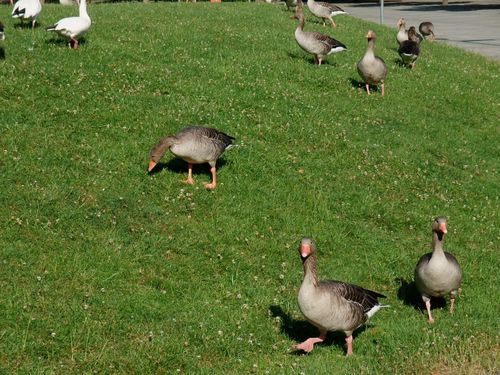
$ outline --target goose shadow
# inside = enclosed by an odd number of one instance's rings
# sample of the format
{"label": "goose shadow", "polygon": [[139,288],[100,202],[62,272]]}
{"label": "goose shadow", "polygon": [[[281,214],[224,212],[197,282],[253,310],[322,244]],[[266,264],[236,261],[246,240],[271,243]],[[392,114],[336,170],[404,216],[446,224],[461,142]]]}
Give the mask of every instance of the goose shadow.
{"label": "goose shadow", "polygon": [[5,51],[3,47],[0,47],[0,60],[4,60],[6,58]]}
{"label": "goose shadow", "polygon": [[[317,66],[316,62],[315,62],[314,58],[310,58],[309,56],[305,56],[301,54],[289,52],[287,54],[289,58],[305,61],[311,65],[313,65]],[[321,66],[318,67],[320,67],[324,65],[333,66],[337,66],[337,64],[328,60],[323,60]]]}
{"label": "goose shadow", "polygon": [[[46,44],[59,45],[63,45],[67,47],[68,42],[67,39],[66,39],[62,37],[53,37],[51,38],[46,40],[45,42]],[[78,39],[78,43],[79,47],[82,46],[83,46],[87,43],[86,42],[85,38],[80,38],[82,39]],[[72,45],[73,47],[73,42]]]}
{"label": "goose shadow", "polygon": [[[416,285],[414,281],[408,281],[403,278],[396,278],[394,281],[400,285],[398,289],[397,295],[398,299],[402,301],[405,305],[409,306],[413,306],[413,308],[420,311],[424,311],[425,307],[420,294],[417,289]],[[441,308],[446,306],[446,302],[445,298],[441,297],[431,297],[431,309],[437,308]]]}
{"label": "goose shadow", "polygon": [[[303,320],[296,320],[291,318],[289,314],[284,311],[280,306],[273,305],[268,309],[273,317],[279,317],[281,321],[281,327],[280,331],[288,336],[292,340],[298,344],[311,337],[318,337],[319,333],[317,328],[307,321]],[[342,332],[328,332],[326,339],[320,345],[329,346],[333,344],[345,351],[346,350],[345,339],[345,334]],[[365,331],[366,326],[362,326],[361,328],[357,329],[353,335],[353,339],[360,334]],[[300,350],[294,350],[291,355],[298,355],[307,354]]]}
{"label": "goose shadow", "polygon": [[[149,175],[154,175],[166,169],[177,174],[185,174],[187,177],[188,169],[188,164],[184,160],[177,158],[173,158],[166,162],[160,162],[155,166],[151,172],[148,172]],[[193,164],[193,176],[203,174],[207,175],[211,177],[210,167],[208,163],[201,164]],[[217,171],[228,163],[222,158],[217,160]]]}
{"label": "goose shadow", "polygon": [[[30,22],[18,22],[14,27],[17,29],[22,29],[20,30],[27,29],[32,29],[32,23]],[[42,25],[36,20],[34,28],[36,29],[40,28]]]}
{"label": "goose shadow", "polygon": [[[366,95],[366,92],[365,83],[356,79],[350,78],[349,77],[350,84],[351,82],[352,87],[362,89]],[[370,93],[377,92],[381,92],[381,90],[380,85],[370,85]]]}

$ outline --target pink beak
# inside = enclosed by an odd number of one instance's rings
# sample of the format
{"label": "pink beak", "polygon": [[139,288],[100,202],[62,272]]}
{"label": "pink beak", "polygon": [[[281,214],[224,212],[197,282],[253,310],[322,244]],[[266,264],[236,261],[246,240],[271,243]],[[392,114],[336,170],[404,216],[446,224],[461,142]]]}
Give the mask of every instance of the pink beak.
{"label": "pink beak", "polygon": [[155,167],[157,163],[152,160],[149,163],[148,168],[148,172],[151,172],[154,167]]}
{"label": "pink beak", "polygon": [[304,258],[308,256],[311,252],[311,248],[310,245],[306,244],[302,244],[301,247],[300,252],[302,257]]}
{"label": "pink beak", "polygon": [[439,229],[443,232],[441,233],[447,234],[447,228],[445,223],[441,223],[439,227]]}

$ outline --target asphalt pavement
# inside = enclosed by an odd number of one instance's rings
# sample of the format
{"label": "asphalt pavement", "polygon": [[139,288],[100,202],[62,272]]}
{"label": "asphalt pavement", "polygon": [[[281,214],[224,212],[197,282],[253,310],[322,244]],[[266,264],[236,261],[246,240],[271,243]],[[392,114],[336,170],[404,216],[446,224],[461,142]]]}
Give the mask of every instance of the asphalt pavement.
{"label": "asphalt pavement", "polygon": [[[413,25],[417,27],[422,21],[431,21],[434,25],[434,29],[437,41],[448,43],[463,49],[480,54],[492,59],[500,61],[500,0],[471,0],[457,1],[449,0],[449,5],[442,5],[440,1],[419,0],[411,1],[405,1],[389,2],[385,1],[384,8],[384,25],[396,28],[397,19],[405,17],[407,27]],[[353,2],[337,3],[352,16],[375,22],[380,24],[380,2],[371,2],[367,3]]]}

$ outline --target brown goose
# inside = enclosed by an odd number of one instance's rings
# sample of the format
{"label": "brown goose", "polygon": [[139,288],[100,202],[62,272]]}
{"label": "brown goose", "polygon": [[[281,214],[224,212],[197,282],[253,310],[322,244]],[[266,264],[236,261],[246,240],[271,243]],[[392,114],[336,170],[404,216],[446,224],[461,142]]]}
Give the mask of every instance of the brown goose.
{"label": "brown goose", "polygon": [[315,63],[319,66],[326,57],[328,55],[347,50],[346,46],[340,42],[326,35],[321,34],[317,32],[306,32],[303,30],[305,21],[302,7],[299,5],[296,10],[295,14],[292,18],[298,19],[299,23],[295,31],[295,38],[299,46],[305,51],[314,55],[315,59]]}
{"label": "brown goose", "polygon": [[336,24],[333,19],[334,16],[341,14],[346,14],[346,12],[340,7],[330,3],[324,2],[317,2],[313,0],[308,0],[307,3],[309,9],[315,16],[324,20],[327,19],[332,23],[333,28],[336,28]]}
{"label": "brown goose", "polygon": [[150,162],[147,170],[151,172],[155,166],[163,156],[168,149],[176,156],[184,160],[188,163],[188,177],[185,182],[189,184],[195,184],[192,175],[192,164],[198,164],[207,163],[211,166],[212,182],[204,185],[208,189],[214,189],[216,186],[216,161],[227,148],[231,145],[234,138],[224,133],[212,128],[194,126],[185,128],[174,136],[169,136],[162,138],[158,144],[151,149],[150,154]]}
{"label": "brown goose", "polygon": [[363,57],[358,63],[357,66],[358,72],[363,79],[365,83],[367,94],[370,95],[370,91],[369,86],[381,83],[382,97],[385,93],[385,88],[384,81],[387,74],[387,67],[384,60],[374,55],[374,50],[376,35],[372,30],[369,30],[366,36],[368,43],[367,51]]}
{"label": "brown goose", "polygon": [[422,35],[427,39],[430,41],[434,41],[435,39],[434,31],[434,27],[432,23],[433,22],[422,22],[419,26],[419,30]]}
{"label": "brown goose", "polygon": [[404,41],[399,47],[398,52],[404,64],[414,68],[415,64],[420,52],[418,39],[416,31],[412,25],[408,31],[409,40]]}
{"label": "brown goose", "polygon": [[299,252],[303,263],[304,273],[304,278],[298,294],[298,301],[300,309],[307,320],[319,329],[320,335],[309,339],[300,344],[294,346],[293,348],[307,352],[312,351],[315,343],[319,343],[325,340],[328,331],[342,331],[346,334],[347,356],[352,354],[352,332],[362,325],[382,307],[388,307],[378,303],[378,298],[384,298],[384,295],[363,288],[355,285],[337,281],[318,281],[316,266],[315,244],[310,238],[303,238],[300,243]]}
{"label": "brown goose", "polygon": [[433,235],[433,252],[423,255],[418,262],[415,271],[415,282],[427,309],[429,324],[434,322],[431,312],[431,308],[430,297],[441,297],[449,293],[450,295],[450,313],[453,313],[455,299],[461,283],[462,276],[461,269],[457,260],[453,255],[443,250],[444,237],[447,232],[447,222],[445,217],[439,217],[434,220],[432,227]]}
{"label": "brown goose", "polygon": [[400,18],[397,22],[398,32],[396,36],[398,44],[401,45],[404,41],[408,40],[408,33],[406,29],[406,22],[404,18]]}

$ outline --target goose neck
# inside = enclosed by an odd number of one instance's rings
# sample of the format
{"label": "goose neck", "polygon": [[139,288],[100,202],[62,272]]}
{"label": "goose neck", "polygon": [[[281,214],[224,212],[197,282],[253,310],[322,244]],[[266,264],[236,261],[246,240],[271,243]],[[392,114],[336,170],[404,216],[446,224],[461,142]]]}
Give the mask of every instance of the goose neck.
{"label": "goose neck", "polygon": [[433,235],[433,253],[436,254],[444,254],[443,246],[444,242],[444,234],[442,233],[438,233],[434,232]]}
{"label": "goose neck", "polygon": [[315,255],[311,255],[304,260],[303,259],[304,275],[304,281],[312,283],[316,287],[318,283],[317,272],[317,266],[316,259]]}
{"label": "goose neck", "polygon": [[80,0],[79,11],[80,18],[81,17],[90,18],[87,12],[87,5],[86,0]]}

